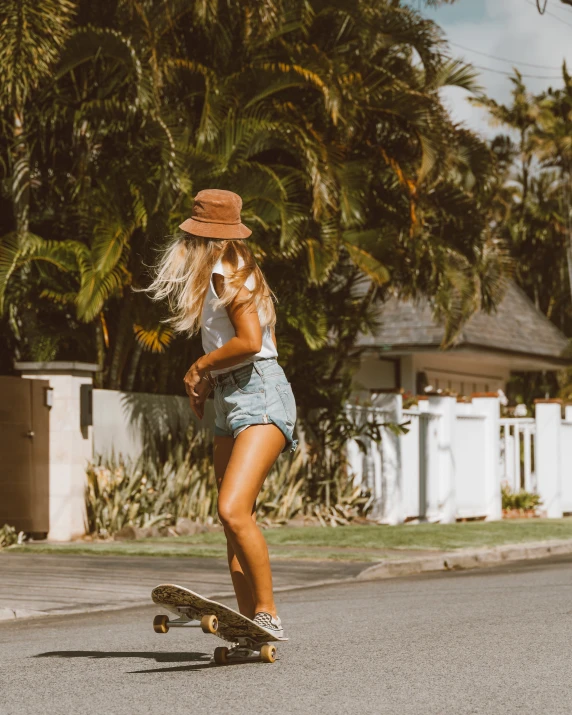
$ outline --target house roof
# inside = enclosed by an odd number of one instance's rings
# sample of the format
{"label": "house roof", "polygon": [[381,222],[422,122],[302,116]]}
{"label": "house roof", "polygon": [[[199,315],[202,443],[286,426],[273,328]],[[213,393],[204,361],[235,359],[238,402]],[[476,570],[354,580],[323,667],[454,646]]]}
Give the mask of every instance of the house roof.
{"label": "house roof", "polygon": [[[481,312],[474,315],[463,328],[453,349],[469,348],[541,358],[560,365],[572,363],[567,349],[569,342],[565,335],[542,314],[517,285],[510,281],[505,295],[495,312],[488,314]],[[414,302],[392,298],[382,305],[380,312],[381,327],[372,335],[360,335],[358,345],[396,353],[423,349],[438,350],[442,342],[444,331],[443,325],[434,320],[429,303],[425,300]]]}

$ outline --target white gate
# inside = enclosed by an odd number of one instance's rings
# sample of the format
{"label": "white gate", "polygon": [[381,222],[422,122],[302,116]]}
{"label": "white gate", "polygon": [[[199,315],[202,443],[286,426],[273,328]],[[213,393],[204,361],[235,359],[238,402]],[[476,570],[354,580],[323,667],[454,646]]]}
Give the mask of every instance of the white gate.
{"label": "white gate", "polygon": [[517,492],[523,489],[530,492],[536,492],[537,488],[534,465],[536,426],[535,420],[531,418],[500,418],[500,425],[501,434],[500,447],[501,479],[506,482],[512,491]]}

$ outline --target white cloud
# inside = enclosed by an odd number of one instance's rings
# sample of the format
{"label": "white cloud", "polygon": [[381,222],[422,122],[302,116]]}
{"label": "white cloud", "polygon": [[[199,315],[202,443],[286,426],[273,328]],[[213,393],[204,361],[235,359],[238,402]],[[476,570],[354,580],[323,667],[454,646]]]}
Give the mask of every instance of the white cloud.
{"label": "white cloud", "polygon": [[[439,11],[431,13],[431,17],[443,28],[449,41],[493,56],[514,60],[514,66],[527,75],[555,76],[554,80],[525,78],[529,91],[537,93],[551,86],[562,85],[560,69],[564,58],[572,70],[572,12],[568,12],[562,4],[549,0],[548,7],[560,20],[551,15],[540,16],[534,4],[524,0],[460,0],[458,4],[449,9],[446,22],[440,20]],[[470,105],[465,91],[454,88],[444,90],[444,100],[451,110],[455,120],[465,122],[473,129],[489,136],[494,134],[499,130],[490,127],[483,111]],[[500,102],[509,102],[512,84],[507,76],[483,71],[480,76],[480,82],[487,94]],[[462,50],[451,46],[452,53],[476,65],[502,71],[513,72],[510,64]],[[462,6],[470,1],[483,3],[485,12],[482,19],[469,21],[462,19],[465,14]],[[540,69],[524,66],[521,62],[548,66],[555,69]]]}

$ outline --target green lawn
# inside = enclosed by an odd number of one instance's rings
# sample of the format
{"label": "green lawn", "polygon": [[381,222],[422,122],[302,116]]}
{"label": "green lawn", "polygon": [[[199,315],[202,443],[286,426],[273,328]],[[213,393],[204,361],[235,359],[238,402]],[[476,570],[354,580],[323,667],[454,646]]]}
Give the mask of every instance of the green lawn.
{"label": "green lawn", "polygon": [[360,526],[332,529],[309,527],[297,529],[289,528],[265,531],[269,544],[303,544],[316,546],[365,548],[378,549],[429,549],[444,550],[556,539],[572,539],[572,517],[563,519],[536,519],[510,520],[498,522],[470,522],[450,524],[408,524],[396,526]]}
{"label": "green lawn", "polygon": [[[306,527],[268,529],[264,532],[273,558],[327,559],[359,561],[375,561],[381,558],[399,558],[402,550],[452,550],[464,548],[556,539],[572,539],[572,517],[559,520],[513,520],[501,522],[474,522],[445,525],[431,524],[390,526],[356,526],[332,528]],[[7,549],[2,553],[50,553],[109,554],[131,556],[166,556],[223,557],[226,553],[224,536],[221,532],[174,538],[148,539],[135,542],[76,542],[69,544],[28,544]]]}

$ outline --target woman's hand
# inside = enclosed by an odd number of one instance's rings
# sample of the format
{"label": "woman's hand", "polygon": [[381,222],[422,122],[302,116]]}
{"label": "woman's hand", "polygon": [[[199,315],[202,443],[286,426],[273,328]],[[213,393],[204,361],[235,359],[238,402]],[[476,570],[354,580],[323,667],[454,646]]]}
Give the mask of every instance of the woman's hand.
{"label": "woman's hand", "polygon": [[204,404],[212,389],[211,384],[207,377],[206,372],[202,367],[199,359],[189,369],[184,378],[185,389],[190,400],[190,404],[191,408],[198,418],[202,420],[204,413]]}
{"label": "woman's hand", "polygon": [[202,421],[204,414],[205,402],[212,389],[209,383],[206,380],[202,379],[195,389],[196,396],[189,394],[190,404],[191,408],[197,417]]}
{"label": "woman's hand", "polygon": [[205,372],[199,365],[199,359],[188,370],[184,378],[185,389],[189,397],[198,397],[199,395],[197,391],[201,382],[208,384],[207,380],[202,377],[206,377]]}

